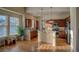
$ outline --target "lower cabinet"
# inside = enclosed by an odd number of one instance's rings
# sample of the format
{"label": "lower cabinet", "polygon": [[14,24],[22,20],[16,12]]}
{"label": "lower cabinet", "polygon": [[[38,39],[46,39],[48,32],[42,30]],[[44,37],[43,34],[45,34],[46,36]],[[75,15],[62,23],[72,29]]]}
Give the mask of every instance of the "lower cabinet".
{"label": "lower cabinet", "polygon": [[37,31],[31,31],[30,34],[32,40],[33,38],[37,37],[37,33],[38,35]]}

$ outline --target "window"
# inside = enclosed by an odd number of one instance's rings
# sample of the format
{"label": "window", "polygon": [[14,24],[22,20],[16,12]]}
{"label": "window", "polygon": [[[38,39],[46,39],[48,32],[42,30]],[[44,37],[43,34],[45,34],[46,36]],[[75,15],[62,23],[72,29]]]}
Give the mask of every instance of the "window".
{"label": "window", "polygon": [[0,15],[0,37],[8,35],[5,33],[7,33],[6,24],[7,24],[6,21],[6,16],[2,15]]}
{"label": "window", "polygon": [[0,37],[2,37],[10,35],[16,35],[17,33],[17,29],[19,25],[19,18],[17,17],[8,16],[4,15],[0,15]]}
{"label": "window", "polygon": [[9,31],[10,35],[18,34],[17,33],[17,29],[19,25],[19,18],[15,17],[10,17],[10,33]]}

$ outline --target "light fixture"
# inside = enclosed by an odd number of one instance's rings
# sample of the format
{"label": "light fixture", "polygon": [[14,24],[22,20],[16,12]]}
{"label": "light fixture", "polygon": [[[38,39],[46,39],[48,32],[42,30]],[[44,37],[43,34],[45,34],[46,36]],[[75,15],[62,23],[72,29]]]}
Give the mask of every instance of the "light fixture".
{"label": "light fixture", "polygon": [[41,7],[41,22],[42,30],[44,30],[45,25],[44,18],[43,11],[43,7]]}
{"label": "light fixture", "polygon": [[49,14],[50,18],[49,19],[49,23],[52,24],[53,23],[52,18],[53,20],[52,15],[53,15],[52,8],[53,7],[50,7],[49,10]]}
{"label": "light fixture", "polygon": [[50,7],[50,12],[49,10],[50,14],[50,21],[52,18],[52,13],[53,15],[52,11],[52,7]]}

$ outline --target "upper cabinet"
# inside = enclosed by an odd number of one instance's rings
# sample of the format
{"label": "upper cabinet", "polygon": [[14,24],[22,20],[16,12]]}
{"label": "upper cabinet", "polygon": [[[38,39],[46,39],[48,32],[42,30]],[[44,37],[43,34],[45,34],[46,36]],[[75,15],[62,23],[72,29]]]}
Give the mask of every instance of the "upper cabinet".
{"label": "upper cabinet", "polygon": [[38,20],[29,19],[25,19],[25,27],[32,29],[38,29],[39,25],[39,24]]}
{"label": "upper cabinet", "polygon": [[47,22],[52,24],[52,22],[55,23],[57,23],[59,27],[65,27],[65,20],[63,19],[58,19],[56,20],[48,20]]}
{"label": "upper cabinet", "polygon": [[25,19],[25,27],[31,28],[32,26],[32,20],[30,19]]}
{"label": "upper cabinet", "polygon": [[65,20],[57,20],[54,22],[58,23],[59,27],[65,27]]}
{"label": "upper cabinet", "polygon": [[36,24],[36,29],[39,29],[39,21],[37,19]]}
{"label": "upper cabinet", "polygon": [[65,19],[67,21],[65,22],[70,22],[70,16]]}

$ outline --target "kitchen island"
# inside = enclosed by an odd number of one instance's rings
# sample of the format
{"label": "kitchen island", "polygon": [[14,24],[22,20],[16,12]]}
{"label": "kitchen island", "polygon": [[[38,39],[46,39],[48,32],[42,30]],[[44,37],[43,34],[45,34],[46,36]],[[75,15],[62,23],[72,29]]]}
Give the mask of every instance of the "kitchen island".
{"label": "kitchen island", "polygon": [[56,31],[44,30],[42,31],[38,31],[38,42],[43,42],[48,43],[53,45],[51,46],[56,46]]}

